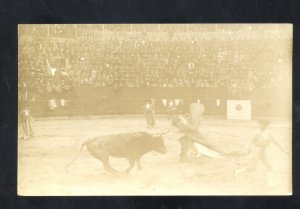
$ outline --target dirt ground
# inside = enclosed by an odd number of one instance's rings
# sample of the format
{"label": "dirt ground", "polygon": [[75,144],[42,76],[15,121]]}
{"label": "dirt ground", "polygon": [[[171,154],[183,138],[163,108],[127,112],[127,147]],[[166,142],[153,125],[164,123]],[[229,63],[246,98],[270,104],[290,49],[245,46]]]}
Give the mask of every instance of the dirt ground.
{"label": "dirt ground", "polygon": [[[273,120],[269,127],[282,147],[290,152],[288,155],[280,151],[276,146],[272,145],[266,154],[274,169],[274,174],[276,185],[272,187],[268,185],[267,177],[264,167],[260,164],[254,173],[244,173],[234,179],[234,170],[247,160],[238,158],[225,159],[216,159],[203,156],[199,157],[190,156],[190,161],[185,163],[179,163],[179,153],[180,147],[178,139],[181,135],[178,130],[170,126],[170,122],[163,116],[158,117],[156,126],[152,129],[148,129],[143,118],[136,116],[121,117],[113,116],[104,118],[41,119],[33,121],[34,137],[26,141],[19,138],[24,134],[19,127],[18,158],[18,195],[25,195],[119,195],[266,195],[291,194],[291,124],[288,120],[280,119]],[[129,174],[124,173],[129,163],[123,158],[111,158],[111,165],[119,171],[118,175],[109,174],[102,168],[102,163],[91,156],[85,148],[77,160],[65,171],[65,167],[78,153],[82,142],[89,138],[105,134],[138,131],[142,130],[155,133],[170,128],[170,132],[164,137],[168,152],[164,155],[153,152],[146,154],[141,161],[144,170],[133,169]],[[201,128],[213,145],[226,152],[245,151],[249,142],[249,137],[258,126],[257,121],[230,121],[223,119],[205,118]]]}

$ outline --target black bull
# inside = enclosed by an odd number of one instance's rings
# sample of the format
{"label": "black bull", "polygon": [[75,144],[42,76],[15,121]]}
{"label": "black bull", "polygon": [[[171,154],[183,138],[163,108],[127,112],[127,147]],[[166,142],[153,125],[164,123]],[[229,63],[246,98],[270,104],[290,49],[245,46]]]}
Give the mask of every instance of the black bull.
{"label": "black bull", "polygon": [[[129,163],[129,168],[125,171],[129,172],[137,163],[138,169],[141,169],[140,159],[141,159],[143,155],[151,151],[155,151],[162,154],[166,153],[166,147],[163,139],[162,134],[153,135],[146,132],[136,132],[132,133],[124,133],[108,135],[99,136],[91,139],[86,140],[82,145],[80,151],[80,153],[85,145],[90,154],[94,157],[102,162],[104,167],[108,172],[114,173],[117,171],[109,164],[109,157],[111,156],[121,158],[126,158]],[[66,168],[68,167],[77,159],[78,155]]]}

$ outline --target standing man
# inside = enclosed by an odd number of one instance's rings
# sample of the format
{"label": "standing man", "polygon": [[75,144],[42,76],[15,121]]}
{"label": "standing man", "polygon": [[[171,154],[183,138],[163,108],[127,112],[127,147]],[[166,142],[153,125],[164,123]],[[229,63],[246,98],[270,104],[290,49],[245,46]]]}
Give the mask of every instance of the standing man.
{"label": "standing man", "polygon": [[278,149],[287,154],[290,154],[284,150],[278,142],[274,140],[273,134],[271,132],[268,127],[270,122],[267,120],[261,120],[259,121],[260,125],[260,128],[256,131],[255,132],[250,143],[249,148],[249,152],[251,156],[251,160],[249,162],[246,166],[236,170],[235,173],[235,177],[244,172],[250,172],[250,173],[255,171],[259,163],[260,162],[261,162],[265,169],[267,173],[268,181],[268,185],[270,186],[274,186],[276,185],[273,178],[273,167],[271,163],[269,161],[266,155],[266,151],[270,146],[272,143],[277,146]]}
{"label": "standing man", "polygon": [[198,130],[200,125],[201,124],[204,111],[204,107],[203,104],[196,103],[192,103],[190,106],[189,114],[188,118],[184,118],[183,116],[179,116],[178,118],[179,122],[183,125],[180,129],[185,135],[183,136],[179,139],[181,146],[180,161],[183,162],[187,160],[187,155],[189,150],[192,149],[192,150],[195,155],[199,154],[193,142],[190,137],[185,134],[186,133],[194,133],[200,137],[201,138],[203,138]]}
{"label": "standing man", "polygon": [[31,124],[31,114],[29,109],[27,105],[21,110],[20,115],[20,119],[22,126],[24,134],[24,137],[22,137],[26,140],[33,136],[33,132]]}
{"label": "standing man", "polygon": [[168,120],[173,120],[174,118],[174,117],[176,110],[176,105],[174,100],[172,99],[170,99],[167,104]]}
{"label": "standing man", "polygon": [[148,101],[147,101],[144,106],[143,108],[144,110],[144,114],[147,126],[149,127],[147,128],[151,128],[154,127],[155,123],[154,112],[154,106],[152,102]]}

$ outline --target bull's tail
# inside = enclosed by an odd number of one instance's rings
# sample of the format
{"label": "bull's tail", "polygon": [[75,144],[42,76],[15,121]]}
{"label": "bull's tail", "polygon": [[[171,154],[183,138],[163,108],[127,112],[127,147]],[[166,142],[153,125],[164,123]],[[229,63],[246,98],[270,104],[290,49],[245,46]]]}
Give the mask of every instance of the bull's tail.
{"label": "bull's tail", "polygon": [[86,141],[82,143],[80,150],[73,160],[65,166],[65,170],[68,171],[68,168],[77,160],[81,153],[85,145],[86,147],[88,140],[86,140]]}

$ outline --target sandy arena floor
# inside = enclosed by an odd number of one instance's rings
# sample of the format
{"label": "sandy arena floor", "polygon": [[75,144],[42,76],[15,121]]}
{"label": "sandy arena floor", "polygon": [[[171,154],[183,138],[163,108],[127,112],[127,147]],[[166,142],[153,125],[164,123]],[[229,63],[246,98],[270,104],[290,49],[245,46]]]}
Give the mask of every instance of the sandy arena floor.
{"label": "sandy arena floor", "polygon": [[[158,117],[155,129],[147,129],[142,117],[135,116],[125,117],[113,117],[78,119],[51,119],[35,120],[33,124],[35,135],[31,140],[25,141],[19,138],[18,149],[18,195],[25,195],[266,195],[289,194],[291,190],[291,153],[287,155],[279,150],[276,146],[272,145],[268,151],[268,157],[274,168],[274,174],[276,186],[272,187],[268,185],[266,172],[261,164],[254,173],[243,173],[234,180],[233,175],[234,169],[246,159],[235,158],[227,160],[210,158],[203,156],[197,158],[190,156],[190,162],[184,163],[179,163],[179,153],[180,147],[177,139],[182,135],[176,129],[171,127],[169,121],[164,117]],[[111,165],[121,173],[115,177],[104,170],[101,162],[93,158],[85,148],[78,159],[66,171],[65,167],[78,153],[82,142],[89,138],[104,134],[145,130],[153,133],[165,130],[170,127],[170,132],[164,137],[168,152],[164,155],[153,152],[146,154],[142,159],[143,170],[134,169],[128,174],[124,173],[128,165],[127,160],[120,158],[111,158]],[[203,123],[202,130],[214,145],[225,152],[238,151],[245,151],[249,141],[249,137],[258,125],[256,121],[229,121],[220,119],[206,118]],[[276,119],[269,127],[282,147],[291,152],[291,122]],[[23,134],[20,127],[19,136]]]}

